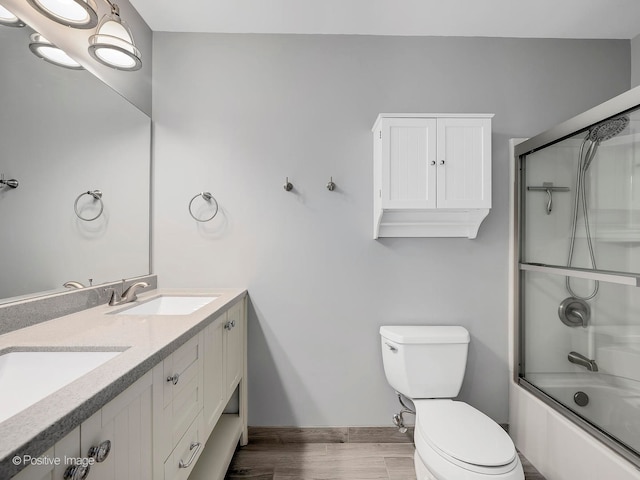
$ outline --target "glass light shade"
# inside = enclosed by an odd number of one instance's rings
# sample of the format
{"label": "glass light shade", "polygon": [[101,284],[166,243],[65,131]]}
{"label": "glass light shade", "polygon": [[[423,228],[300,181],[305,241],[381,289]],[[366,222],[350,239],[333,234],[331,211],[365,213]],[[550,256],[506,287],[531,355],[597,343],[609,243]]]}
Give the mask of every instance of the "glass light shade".
{"label": "glass light shade", "polygon": [[79,70],[85,69],[81,65],[74,60],[65,52],[54,45],[39,33],[35,33],[31,35],[31,42],[29,45],[30,50],[37,56],[50,63],[70,69]]}
{"label": "glass light shade", "polygon": [[94,27],[98,24],[97,8],[95,0],[27,0],[32,6],[42,14],[58,23],[75,28],[89,29]]}
{"label": "glass light shade", "polygon": [[94,59],[103,64],[116,69],[126,71],[132,71],[139,70],[142,65],[140,51],[135,47],[132,34],[127,24],[120,19],[119,15],[113,13],[110,15],[103,17],[99,24],[95,34],[89,38],[89,53]]}
{"label": "glass light shade", "polygon": [[2,25],[14,27],[24,27],[25,23],[23,22],[16,16],[0,4],[0,24]]}

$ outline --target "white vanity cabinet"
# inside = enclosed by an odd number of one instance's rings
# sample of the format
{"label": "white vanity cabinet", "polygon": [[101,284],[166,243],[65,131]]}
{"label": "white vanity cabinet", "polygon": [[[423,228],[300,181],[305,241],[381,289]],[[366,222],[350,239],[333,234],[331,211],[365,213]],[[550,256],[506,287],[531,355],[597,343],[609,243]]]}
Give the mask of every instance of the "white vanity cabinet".
{"label": "white vanity cabinet", "polygon": [[[204,451],[189,480],[222,480],[238,443],[245,446],[248,442],[247,431],[246,346],[246,299],[237,303],[219,317],[204,330],[204,409],[205,429],[208,439]],[[238,389],[238,413],[224,413],[224,408]]]}
{"label": "white vanity cabinet", "polygon": [[[223,479],[238,442],[247,444],[246,349],[246,308],[244,299],[233,305],[193,338],[154,368],[154,480],[219,480]],[[239,386],[239,405],[237,413],[225,413],[225,407]],[[182,390],[177,389],[184,378]]]}
{"label": "white vanity cabinet", "polygon": [[373,127],[374,153],[374,237],[461,237],[475,238],[480,225],[491,207],[491,114],[380,114]]}
{"label": "white vanity cabinet", "polygon": [[[189,470],[202,449],[204,441],[202,427],[198,428],[198,416],[201,412],[203,404],[203,336],[200,332],[176,350],[153,369],[154,475],[154,479],[181,478],[175,475],[165,476],[165,472],[176,472]],[[188,445],[188,456],[179,458],[175,456],[183,453],[185,441]],[[166,465],[167,462],[176,464],[176,469]],[[180,464],[189,466],[178,467]],[[192,449],[191,444],[197,444]]]}
{"label": "white vanity cabinet", "polygon": [[152,464],[151,460],[152,448],[152,374],[148,371],[145,375],[88,419],[81,426],[81,452],[87,457],[92,451],[98,456],[95,460],[100,460],[99,455],[107,454],[103,461],[97,461],[92,467],[87,480],[152,480]]}
{"label": "white vanity cabinet", "polygon": [[14,480],[64,480],[66,471],[73,480],[83,478],[84,472],[77,472],[75,478],[69,468],[75,465],[81,467],[83,462],[89,463],[89,470],[86,476],[86,480],[150,480],[152,476],[151,452],[152,444],[151,390],[151,371],[142,377],[57,443],[39,458],[54,460],[60,464],[35,465],[27,467],[15,476]]}
{"label": "white vanity cabinet", "polygon": [[[45,461],[40,464],[32,464],[20,471],[17,475],[13,477],[13,480],[63,480],[65,471],[68,467],[66,459],[80,457],[80,427],[77,427],[39,457]],[[57,465],[52,464],[55,459],[60,459],[60,463]]]}

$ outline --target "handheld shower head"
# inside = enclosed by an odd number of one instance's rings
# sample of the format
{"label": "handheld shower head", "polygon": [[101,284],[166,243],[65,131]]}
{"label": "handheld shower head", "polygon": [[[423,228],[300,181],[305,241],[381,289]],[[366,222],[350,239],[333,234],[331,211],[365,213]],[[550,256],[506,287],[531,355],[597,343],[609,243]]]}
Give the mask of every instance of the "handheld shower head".
{"label": "handheld shower head", "polygon": [[584,141],[590,140],[591,142],[585,156],[583,171],[586,171],[595,157],[598,148],[601,142],[606,141],[618,135],[626,128],[629,123],[629,116],[623,115],[605,121],[592,127],[589,131]]}
{"label": "handheld shower head", "polygon": [[629,117],[625,115],[619,117],[613,118],[596,125],[589,130],[588,136],[591,141],[596,142],[600,142],[608,140],[614,137],[623,131],[629,123]]}

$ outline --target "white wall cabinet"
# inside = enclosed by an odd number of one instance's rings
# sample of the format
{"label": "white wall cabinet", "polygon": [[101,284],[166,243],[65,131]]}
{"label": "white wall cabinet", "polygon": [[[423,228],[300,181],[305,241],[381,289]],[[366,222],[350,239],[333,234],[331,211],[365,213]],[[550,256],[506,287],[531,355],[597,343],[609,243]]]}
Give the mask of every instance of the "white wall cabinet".
{"label": "white wall cabinet", "polygon": [[380,114],[373,127],[374,152],[374,237],[462,237],[475,238],[480,224],[491,208],[491,114]]}

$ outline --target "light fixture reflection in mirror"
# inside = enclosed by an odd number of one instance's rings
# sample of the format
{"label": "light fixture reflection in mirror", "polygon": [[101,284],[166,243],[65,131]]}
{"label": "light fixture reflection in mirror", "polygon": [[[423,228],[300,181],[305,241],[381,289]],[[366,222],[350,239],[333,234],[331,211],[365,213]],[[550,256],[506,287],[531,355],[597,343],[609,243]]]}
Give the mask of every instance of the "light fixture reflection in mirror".
{"label": "light fixture reflection in mirror", "polygon": [[142,65],[140,52],[135,46],[132,33],[128,25],[120,18],[118,5],[112,4],[111,15],[106,15],[102,18],[96,30],[96,34],[89,37],[89,53],[94,59],[103,64],[118,70],[131,71],[139,70]]}
{"label": "light fixture reflection in mirror", "polygon": [[88,29],[95,27],[98,22],[97,8],[95,0],[27,0],[29,4],[42,14],[54,21],[63,25],[75,28]]}
{"label": "light fixture reflection in mirror", "polygon": [[0,4],[0,25],[8,26],[13,27],[24,27],[25,23],[23,22],[16,16]]}
{"label": "light fixture reflection in mirror", "polygon": [[74,60],[65,52],[54,45],[42,35],[36,32],[31,35],[31,42],[29,45],[29,49],[37,56],[50,63],[70,69],[77,70],[84,70],[83,66]]}

